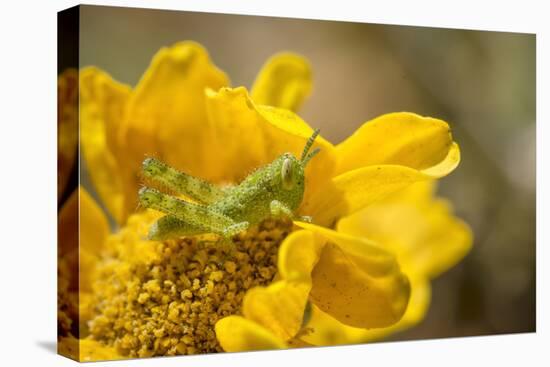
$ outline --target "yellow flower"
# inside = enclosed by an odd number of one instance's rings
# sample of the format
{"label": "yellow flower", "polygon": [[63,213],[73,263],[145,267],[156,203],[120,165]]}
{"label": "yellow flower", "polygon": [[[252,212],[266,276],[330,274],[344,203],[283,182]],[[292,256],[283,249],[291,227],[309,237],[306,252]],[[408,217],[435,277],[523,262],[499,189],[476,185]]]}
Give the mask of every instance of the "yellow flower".
{"label": "yellow flower", "polygon": [[[250,95],[244,87],[229,88],[227,76],[210,62],[206,50],[191,41],[160,50],[135,88],[116,82],[104,72],[94,67],[81,70],[81,122],[82,151],[93,185],[109,212],[122,227],[120,233],[107,237],[101,229],[89,243],[90,266],[80,289],[102,300],[99,316],[82,305],[81,316],[90,328],[90,337],[116,347],[124,355],[188,354],[220,350],[225,352],[327,343],[326,335],[319,331],[325,325],[319,320],[321,314],[345,331],[385,330],[399,324],[412,308],[408,306],[411,280],[414,300],[417,284],[426,284],[426,269],[419,270],[397,243],[392,247],[374,230],[363,230],[362,218],[383,204],[381,200],[416,183],[440,178],[457,167],[460,158],[458,145],[454,143],[447,122],[410,113],[390,113],[366,123],[341,144],[335,146],[321,137],[315,143],[322,151],[306,169],[306,193],[299,214],[313,216],[315,224],[268,221],[236,237],[237,254],[234,260],[221,259],[215,240],[196,237],[164,242],[146,241],[143,235],[158,214],[147,211],[129,216],[136,208],[136,193],[140,184],[139,171],[145,156],[154,156],[181,170],[215,183],[236,183],[257,167],[270,162],[284,151],[298,155],[313,130],[294,113],[311,90],[311,72],[306,60],[294,54],[278,54],[267,62],[255,82]],[[106,222],[92,200],[81,200],[80,212],[98,217],[90,222],[90,231],[81,226],[81,239],[93,232],[94,222],[103,228]],[[445,211],[440,222],[425,228],[443,232],[457,221]],[[464,255],[464,250],[441,260],[447,262],[438,269],[443,270]],[[421,216],[433,209],[433,203],[417,206]],[[401,222],[388,229],[400,239]],[[424,274],[424,283],[416,282],[416,275]]]}

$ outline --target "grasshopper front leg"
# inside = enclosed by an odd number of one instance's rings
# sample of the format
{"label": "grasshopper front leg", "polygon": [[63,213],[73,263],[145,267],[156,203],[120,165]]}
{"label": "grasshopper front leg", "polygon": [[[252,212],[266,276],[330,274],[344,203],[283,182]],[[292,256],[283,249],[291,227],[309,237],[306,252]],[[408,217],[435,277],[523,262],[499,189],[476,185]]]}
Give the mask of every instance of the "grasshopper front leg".
{"label": "grasshopper front leg", "polygon": [[225,215],[206,206],[190,203],[162,193],[155,189],[144,187],[139,192],[139,201],[142,206],[160,211],[165,213],[173,219],[161,219],[156,223],[153,235],[158,238],[166,238],[172,233],[181,233],[185,235],[203,233],[213,233],[221,235],[225,238],[229,238],[244,229],[248,228],[248,222],[243,222],[237,223],[233,220]]}
{"label": "grasshopper front leg", "polygon": [[277,218],[278,217],[285,216],[293,220],[295,219],[307,222],[311,222],[312,218],[309,216],[296,216],[289,207],[277,200],[270,201],[270,211],[272,216]]}

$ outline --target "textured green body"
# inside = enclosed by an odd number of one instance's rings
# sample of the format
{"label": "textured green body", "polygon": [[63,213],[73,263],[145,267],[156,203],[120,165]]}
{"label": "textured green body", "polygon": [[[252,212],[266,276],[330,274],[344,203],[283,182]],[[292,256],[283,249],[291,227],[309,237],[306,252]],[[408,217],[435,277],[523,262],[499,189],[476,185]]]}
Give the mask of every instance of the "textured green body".
{"label": "textured green body", "polygon": [[[215,233],[228,238],[272,216],[286,216],[295,219],[295,212],[301,204],[305,189],[304,169],[310,159],[318,153],[318,148],[308,153],[318,133],[317,129],[306,143],[301,160],[289,153],[283,154],[267,165],[259,168],[248,176],[238,185],[223,189],[205,181],[178,171],[155,158],[144,159],[142,172],[145,177],[176,192],[188,196],[196,202],[190,202],[161,192],[153,188],[143,187],[139,192],[139,199],[142,206],[160,211],[168,214],[154,223],[149,232],[150,239],[160,240],[189,235],[205,233]],[[303,220],[312,220],[308,217],[299,217]]]}
{"label": "textured green body", "polygon": [[[293,212],[298,208],[302,201],[304,190],[304,177],[303,168],[297,159],[292,155],[287,153],[279,157],[272,163],[257,170],[245,178],[240,184],[229,189],[226,196],[222,199],[209,205],[212,210],[222,213],[231,218],[236,222],[249,222],[250,225],[254,225],[271,216],[271,202],[275,200],[281,203]],[[284,159],[289,159],[293,160],[293,173],[296,177],[295,186],[290,190],[286,190],[282,188],[282,181],[281,172]]]}

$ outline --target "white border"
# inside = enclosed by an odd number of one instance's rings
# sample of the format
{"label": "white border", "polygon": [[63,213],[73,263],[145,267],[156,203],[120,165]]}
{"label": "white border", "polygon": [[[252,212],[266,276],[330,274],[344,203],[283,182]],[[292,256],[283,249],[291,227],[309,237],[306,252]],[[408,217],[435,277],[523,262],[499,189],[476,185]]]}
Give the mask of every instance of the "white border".
{"label": "white border", "polygon": [[[56,283],[55,278],[56,198],[55,176],[56,164],[55,130],[56,102],[56,11],[78,4],[73,1],[35,1],[4,2],[0,12],[1,62],[0,135],[2,186],[1,214],[0,317],[0,365],[65,366],[75,363],[54,354],[43,346],[55,341]],[[329,2],[311,1],[230,1],[138,0],[114,1],[87,1],[91,4],[229,13],[356,21],[366,22],[537,33],[537,230],[537,334],[463,338],[270,352],[231,354],[101,363],[96,365],[177,366],[187,365],[210,366],[224,364],[244,366],[319,364],[323,365],[348,364],[382,366],[405,364],[433,366],[494,365],[500,366],[547,365],[549,359],[543,340],[548,337],[548,270],[548,251],[542,246],[548,243],[548,231],[541,223],[548,222],[548,146],[542,145],[549,140],[546,124],[548,120],[548,80],[550,63],[548,44],[547,12],[542,1],[506,2],[502,1],[374,1],[368,2],[341,0]]]}

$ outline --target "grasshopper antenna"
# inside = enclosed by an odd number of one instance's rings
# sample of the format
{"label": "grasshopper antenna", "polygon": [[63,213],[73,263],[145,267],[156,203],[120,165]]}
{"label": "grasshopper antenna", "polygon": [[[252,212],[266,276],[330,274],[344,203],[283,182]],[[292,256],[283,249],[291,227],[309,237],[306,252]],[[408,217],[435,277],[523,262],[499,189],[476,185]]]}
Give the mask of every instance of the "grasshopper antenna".
{"label": "grasshopper antenna", "polygon": [[318,148],[314,150],[310,153],[308,155],[308,153],[316,138],[319,135],[320,129],[316,129],[307,141],[300,159],[302,162],[304,166],[305,166],[310,159],[318,153],[320,149]]}
{"label": "grasshopper antenna", "polygon": [[310,160],[316,155],[320,152],[321,149],[320,148],[316,148],[308,154],[302,161],[302,165],[305,167]]}

